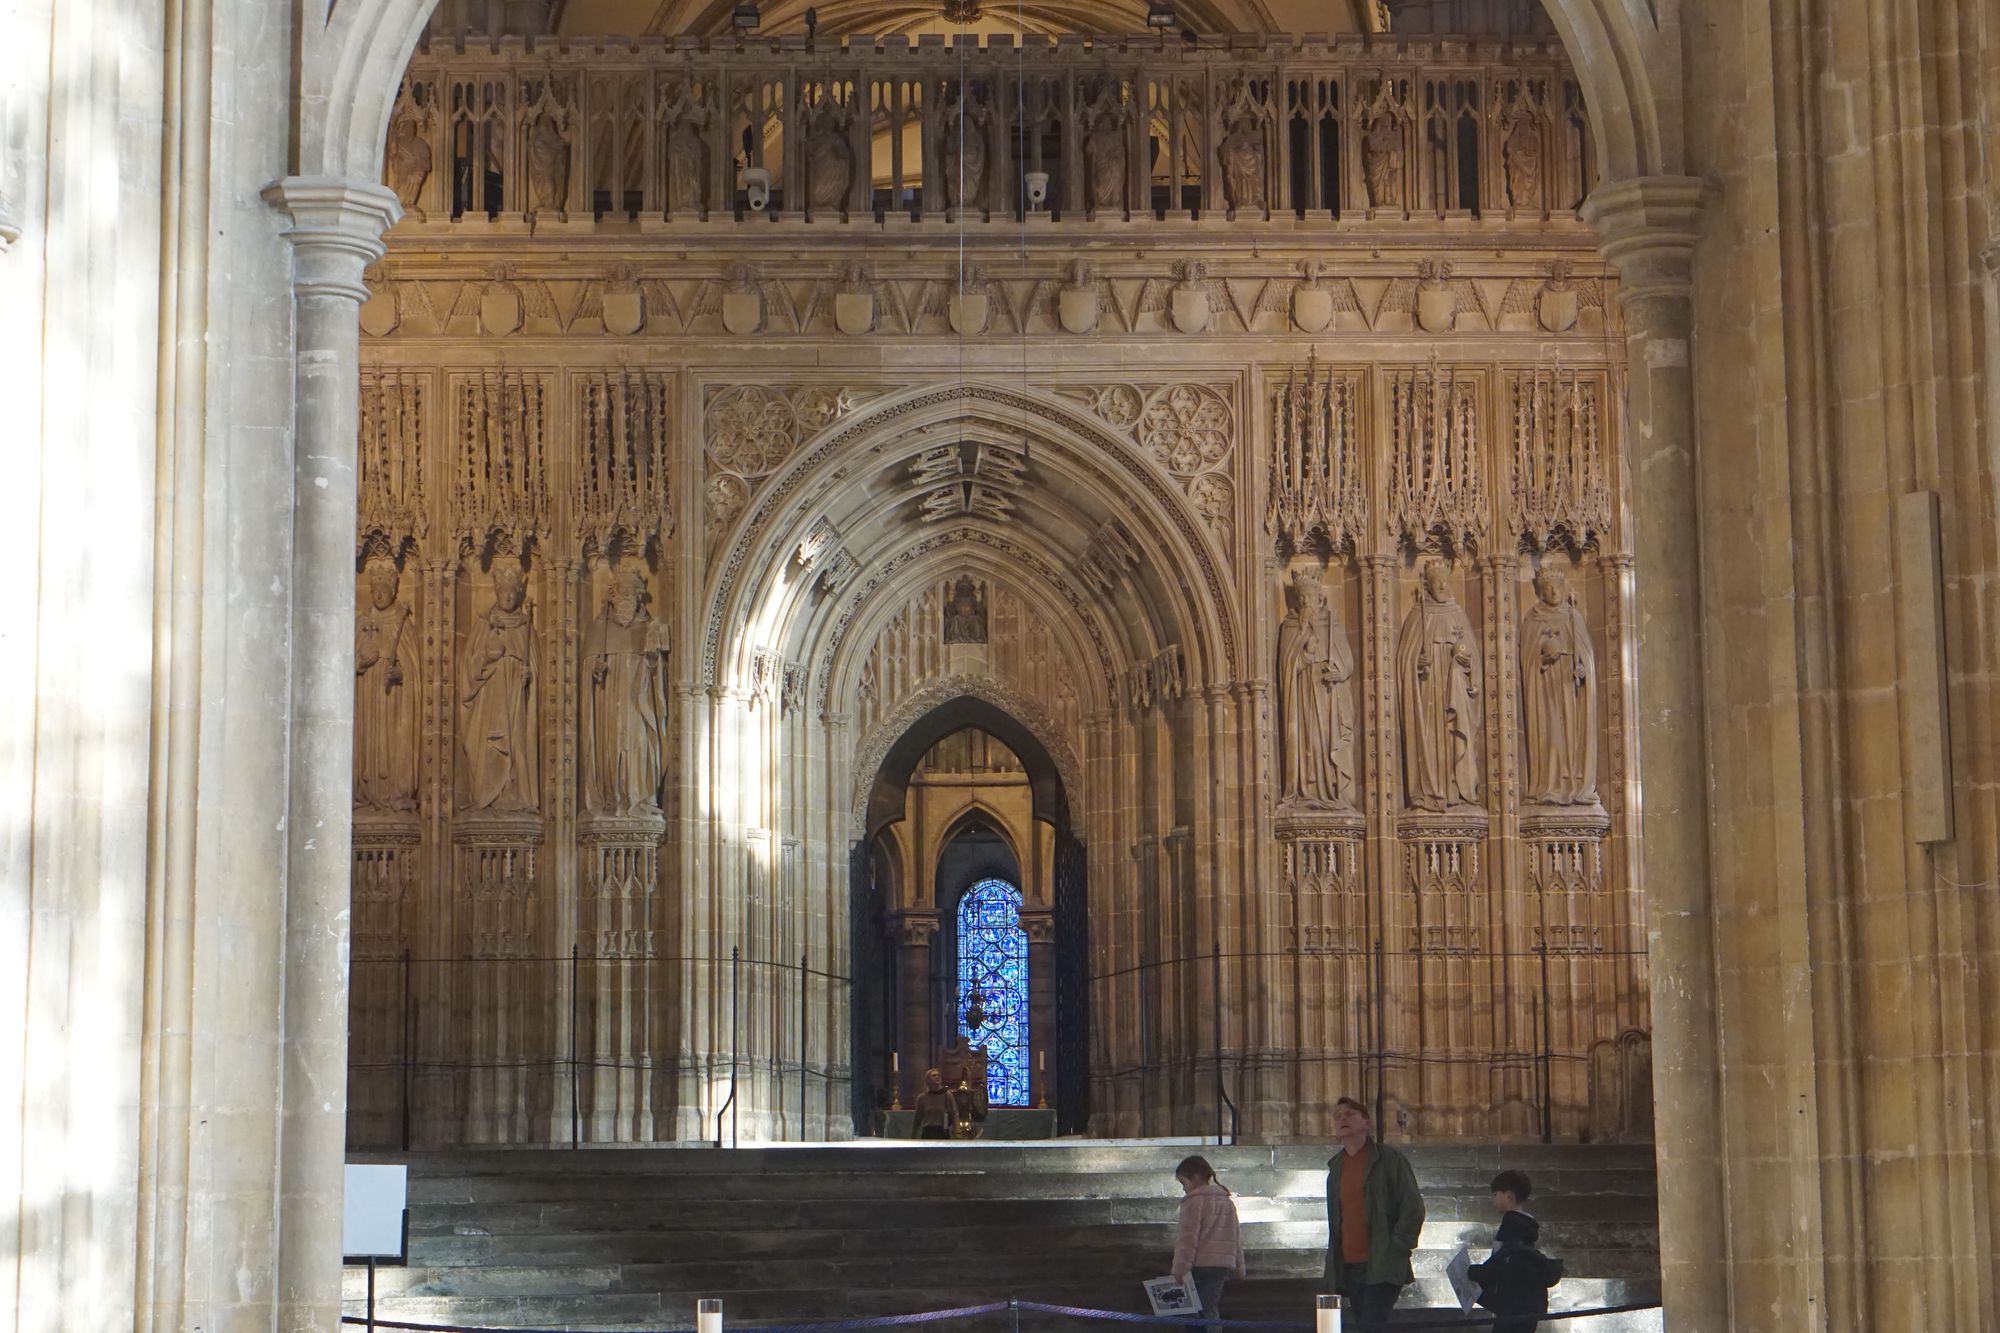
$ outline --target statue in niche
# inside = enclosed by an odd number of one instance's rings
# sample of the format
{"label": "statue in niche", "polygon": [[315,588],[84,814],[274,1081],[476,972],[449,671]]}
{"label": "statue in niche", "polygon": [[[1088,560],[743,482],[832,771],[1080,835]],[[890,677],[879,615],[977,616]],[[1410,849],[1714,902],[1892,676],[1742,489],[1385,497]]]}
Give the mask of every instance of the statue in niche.
{"label": "statue in niche", "polygon": [[1263,129],[1254,116],[1246,113],[1240,117],[1218,147],[1223,193],[1227,209],[1236,212],[1262,212],[1266,206],[1265,147]]}
{"label": "statue in niche", "polygon": [[943,615],[943,642],[947,644],[985,644],[988,640],[987,600],[970,575],[961,575],[956,581]]}
{"label": "statue in niche", "polygon": [[399,574],[393,559],[377,555],[365,567],[371,603],[360,611],[356,620],[354,806],[380,812],[405,813],[417,808],[417,739],[416,636],[410,610],[399,603]]}
{"label": "statue in niche", "polygon": [[1546,563],[1535,575],[1536,604],[1522,616],[1521,639],[1526,757],[1524,800],[1528,803],[1557,806],[1596,804],[1596,669],[1591,638],[1563,571]]}
{"label": "statue in niche", "polygon": [[1293,574],[1294,604],[1279,627],[1277,688],[1282,762],[1281,803],[1352,808],[1355,794],[1355,749],[1354,658],[1349,640],[1316,569],[1304,568]]}
{"label": "statue in niche", "polygon": [[1542,143],[1539,124],[1532,116],[1522,115],[1513,121],[1502,143],[1503,170],[1510,206],[1517,210],[1539,209],[1541,201]]}
{"label": "statue in niche", "polygon": [[1361,151],[1364,181],[1371,208],[1395,208],[1404,205],[1405,125],[1411,116],[1394,80],[1384,77],[1379,82],[1373,98],[1363,113]]}
{"label": "statue in niche", "polygon": [[944,109],[940,126],[941,145],[940,154],[945,198],[948,209],[981,208],[985,197],[989,116],[984,103],[962,82]]}
{"label": "statue in niche", "polygon": [[548,104],[534,116],[529,133],[528,158],[531,214],[549,210],[559,220],[566,220],[571,164],[571,151],[566,124],[567,114],[558,114],[560,91],[551,86]]}
{"label": "statue in niche", "polygon": [[467,809],[512,812],[533,812],[539,804],[539,734],[534,683],[540,644],[530,611],[525,605],[526,575],[518,560],[496,563],[493,570],[494,601],[485,615],[474,621],[460,666],[460,701],[463,706],[461,803]]}
{"label": "statue in niche", "polygon": [[1451,593],[1445,562],[1432,558],[1422,564],[1417,601],[1401,627],[1397,651],[1397,677],[1405,803],[1413,809],[1433,811],[1476,805],[1480,802],[1479,762],[1475,747],[1478,735],[1476,642],[1468,618]]}
{"label": "statue in niche", "polygon": [[1128,142],[1116,81],[1106,79],[1086,112],[1087,126],[1084,148],[1089,205],[1094,210],[1122,211],[1125,204]]}
{"label": "statue in niche", "polygon": [[399,116],[393,125],[385,155],[385,173],[388,183],[398,198],[405,212],[420,221],[426,216],[417,204],[423,188],[432,173],[434,165],[433,150],[424,137],[425,119],[413,110]]}
{"label": "statue in niche", "polygon": [[806,140],[806,154],[810,179],[809,204],[815,210],[842,210],[847,207],[852,193],[855,170],[855,154],[846,126],[830,105],[823,103],[811,116],[811,129]]}
{"label": "statue in niche", "polygon": [[708,179],[708,146],[701,127],[685,116],[673,124],[668,136],[668,209],[673,213],[690,214],[702,212],[706,207],[706,183]]}
{"label": "statue in niche", "polygon": [[651,620],[647,607],[649,593],[643,572],[629,568],[614,575],[605,606],[584,635],[582,733],[585,809],[593,815],[657,814],[665,767],[667,695],[665,626]]}

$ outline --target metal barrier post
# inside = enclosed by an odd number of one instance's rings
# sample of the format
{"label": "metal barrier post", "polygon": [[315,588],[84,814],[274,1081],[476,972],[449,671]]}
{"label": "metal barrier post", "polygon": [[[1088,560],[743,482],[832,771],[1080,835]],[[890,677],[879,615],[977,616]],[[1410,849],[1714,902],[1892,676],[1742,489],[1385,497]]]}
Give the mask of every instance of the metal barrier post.
{"label": "metal barrier post", "polygon": [[[730,1104],[731,1126],[731,1149],[739,1145],[739,1103],[737,1095],[739,1031],[740,1023],[740,946],[732,944],[732,993],[731,1016],[731,1087]],[[717,1303],[717,1329],[719,1333],[720,1307]]]}
{"label": "metal barrier post", "polygon": [[1553,1121],[1552,1040],[1548,938],[1545,931],[1539,946],[1541,978],[1541,1022],[1540,1026],[1541,1046],[1540,1056],[1542,1092],[1541,1137],[1544,1144],[1553,1143]]}
{"label": "metal barrier post", "polygon": [[573,942],[570,959],[569,1014],[569,1074],[573,1149],[580,1149],[581,1143],[577,1029],[578,1023],[579,947]]}
{"label": "metal barrier post", "polygon": [[806,1142],[806,1052],[806,984],[811,979],[806,967],[806,955],[801,952],[798,956],[798,1142]]}
{"label": "metal barrier post", "polygon": [[400,1128],[401,1151],[410,1151],[412,1112],[415,1027],[413,1013],[411,979],[412,969],[410,949],[406,947],[402,954],[402,1086]]}
{"label": "metal barrier post", "polygon": [[1339,1295],[1321,1294],[1316,1297],[1315,1322],[1315,1333],[1343,1333],[1343,1322],[1342,1299]]}
{"label": "metal barrier post", "polygon": [[723,1301],[715,1298],[702,1298],[697,1301],[696,1333],[723,1333]]}

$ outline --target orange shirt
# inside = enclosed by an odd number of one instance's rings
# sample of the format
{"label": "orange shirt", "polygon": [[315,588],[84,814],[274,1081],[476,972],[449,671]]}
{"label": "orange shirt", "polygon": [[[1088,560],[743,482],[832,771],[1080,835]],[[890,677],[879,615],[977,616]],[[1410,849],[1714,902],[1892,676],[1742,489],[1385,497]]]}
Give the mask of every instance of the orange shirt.
{"label": "orange shirt", "polygon": [[1369,1256],[1369,1234],[1363,1185],[1366,1171],[1373,1151],[1365,1146],[1361,1152],[1353,1154],[1342,1153],[1340,1180],[1340,1245],[1343,1262],[1353,1264],[1365,1264]]}

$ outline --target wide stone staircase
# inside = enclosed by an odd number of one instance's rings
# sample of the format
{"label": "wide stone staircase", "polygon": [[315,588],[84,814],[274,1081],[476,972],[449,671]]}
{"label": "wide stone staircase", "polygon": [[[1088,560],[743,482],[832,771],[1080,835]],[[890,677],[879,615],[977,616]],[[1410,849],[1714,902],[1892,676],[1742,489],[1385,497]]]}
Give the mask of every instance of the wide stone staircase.
{"label": "wide stone staircase", "polygon": [[[1237,1197],[1251,1276],[1227,1288],[1225,1317],[1309,1320],[1324,1251],[1324,1147],[1215,1147],[1058,1141],[1033,1147],[972,1144],[478,1151],[365,1158],[408,1163],[410,1173],[408,1265],[378,1270],[378,1317],[435,1324],[576,1329],[688,1328],[698,1296],[722,1297],[728,1323],[818,1321],[1017,1299],[1136,1312],[1145,1308],[1139,1281],[1166,1271],[1179,1190],[1171,1171],[1189,1152],[1205,1154]],[[1480,1258],[1495,1225],[1486,1184],[1502,1166],[1530,1172],[1545,1251],[1565,1259],[1569,1278],[1553,1293],[1557,1309],[1652,1301],[1657,1295],[1657,1220],[1650,1147],[1453,1145],[1408,1147],[1429,1210],[1406,1307],[1453,1305],[1442,1266],[1463,1242]],[[1548,1325],[1575,1333],[1622,1333],[1659,1328],[1657,1311]],[[347,1313],[362,1313],[366,1270],[346,1272]],[[986,1319],[971,1333],[999,1333],[1006,1325]]]}

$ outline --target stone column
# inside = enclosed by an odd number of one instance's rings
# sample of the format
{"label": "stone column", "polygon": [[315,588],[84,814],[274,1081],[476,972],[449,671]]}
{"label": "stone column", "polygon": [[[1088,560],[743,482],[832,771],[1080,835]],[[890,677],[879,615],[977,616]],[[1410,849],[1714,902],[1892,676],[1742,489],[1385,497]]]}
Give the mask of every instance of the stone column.
{"label": "stone column", "polygon": [[1633,491],[1646,498],[1633,523],[1632,548],[1638,570],[1635,637],[1639,644],[1636,759],[1644,778],[1640,857],[1635,880],[1648,903],[1654,1049],[1654,1084],[1663,1294],[1669,1330],[1729,1328],[1723,1176],[1715,1136],[1720,1108],[1711,897],[1695,431],[1689,341],[1692,328],[1692,262],[1702,204],[1703,183],[1686,177],[1643,177],[1601,184],[1585,203],[1581,215],[1599,231],[1601,252],[1620,269],[1618,296],[1626,339],[1628,387],[1624,450]]}
{"label": "stone column", "polygon": [[358,500],[359,306],[368,297],[361,273],[383,253],[382,233],[400,216],[396,196],[378,184],[295,176],[269,187],[265,199],[293,220],[286,236],[294,248],[296,378],[293,541],[291,568],[290,746],[286,824],[285,951],[278,1269],[279,1326],[289,1330],[336,1329],[340,1315],[341,1233],[345,1122],[355,589],[353,558]]}

